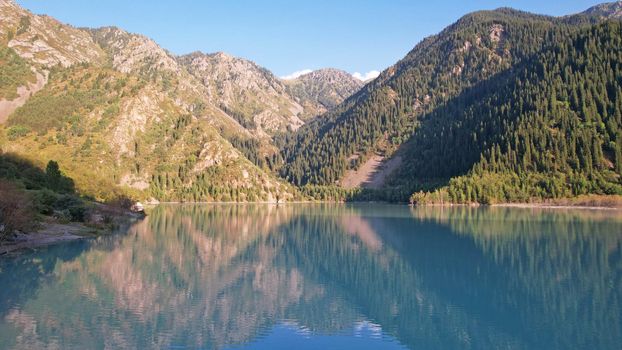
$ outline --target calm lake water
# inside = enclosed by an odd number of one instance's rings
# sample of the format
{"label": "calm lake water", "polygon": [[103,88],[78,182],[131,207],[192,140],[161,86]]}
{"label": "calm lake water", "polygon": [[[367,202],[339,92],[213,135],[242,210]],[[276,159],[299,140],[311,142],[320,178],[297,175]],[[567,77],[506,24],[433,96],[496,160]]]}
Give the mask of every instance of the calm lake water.
{"label": "calm lake water", "polygon": [[622,213],[610,211],[552,210],[504,208],[413,208],[387,205],[174,205],[157,207],[148,218],[117,234],[90,240],[48,247],[0,259],[0,349],[76,348],[200,349],[622,349]]}

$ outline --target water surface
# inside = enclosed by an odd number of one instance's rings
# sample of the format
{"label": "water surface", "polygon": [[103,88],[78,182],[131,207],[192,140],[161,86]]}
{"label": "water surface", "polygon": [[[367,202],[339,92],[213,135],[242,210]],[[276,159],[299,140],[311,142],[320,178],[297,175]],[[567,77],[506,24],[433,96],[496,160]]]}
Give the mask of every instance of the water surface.
{"label": "water surface", "polygon": [[157,207],[146,220],[135,224],[125,232],[92,240],[63,244],[0,259],[0,349],[77,348],[208,349],[622,349],[622,214],[612,211],[555,210],[507,208],[412,208],[388,205],[170,205]]}

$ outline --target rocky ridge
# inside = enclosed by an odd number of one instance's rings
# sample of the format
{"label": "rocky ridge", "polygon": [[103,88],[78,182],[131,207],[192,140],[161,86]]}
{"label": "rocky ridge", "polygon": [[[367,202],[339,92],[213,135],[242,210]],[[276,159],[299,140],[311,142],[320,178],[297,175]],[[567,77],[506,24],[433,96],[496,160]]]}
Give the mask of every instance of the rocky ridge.
{"label": "rocky ridge", "polygon": [[[253,138],[252,134],[221,108],[217,98],[210,97],[209,90],[169,53],[149,38],[112,27],[96,29],[79,29],[61,23],[47,16],[34,15],[10,0],[0,0],[0,37],[5,39],[0,44],[10,48],[28,63],[37,76],[51,77],[34,88],[26,83],[18,91],[19,104],[24,104],[8,117],[0,136],[0,148],[5,152],[12,152],[40,164],[55,158],[71,177],[75,179],[79,189],[98,198],[109,198],[123,191],[141,197],[152,196],[162,200],[274,200],[292,197],[292,189],[269,172],[254,165],[241,150],[233,146],[226,135]],[[53,113],[42,120],[42,112],[60,108],[63,112]],[[197,182],[210,183],[208,190]],[[236,191],[224,195],[224,189]],[[48,140],[41,143],[40,134]]]}
{"label": "rocky ridge", "polygon": [[584,14],[597,16],[602,19],[617,19],[622,18],[622,1],[615,1],[617,2],[606,3],[597,5],[582,13]]}
{"label": "rocky ridge", "polygon": [[307,111],[289,94],[283,82],[266,69],[261,67],[250,61],[232,56],[221,52],[211,54],[195,53],[179,57],[179,61],[207,90],[207,96],[210,102],[218,106],[246,128],[255,131],[264,136],[271,135],[278,131],[297,130],[304,122],[305,114],[315,114],[315,110]]}
{"label": "rocky ridge", "polygon": [[347,72],[337,69],[328,68],[320,69],[304,75],[292,80],[285,81],[292,95],[297,96],[303,104],[311,104],[318,102],[324,112],[335,107],[349,97],[361,89],[364,83],[357,79]]}

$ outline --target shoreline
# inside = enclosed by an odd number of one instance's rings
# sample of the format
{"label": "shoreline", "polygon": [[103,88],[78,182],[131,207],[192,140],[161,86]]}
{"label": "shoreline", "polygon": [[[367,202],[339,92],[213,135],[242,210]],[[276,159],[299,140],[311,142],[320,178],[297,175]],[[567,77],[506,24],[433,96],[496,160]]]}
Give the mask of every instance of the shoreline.
{"label": "shoreline", "polygon": [[511,202],[486,204],[474,203],[450,203],[452,202],[414,204],[414,206],[450,206],[491,207],[522,208],[557,209],[607,210],[618,211],[622,210],[622,195],[583,195],[575,197],[537,200],[524,202]]}
{"label": "shoreline", "polygon": [[[122,224],[142,219],[141,217],[129,212],[117,213],[112,226],[105,227],[91,226],[84,223],[60,223],[49,220],[43,222],[38,230],[26,234],[20,233],[12,240],[0,243],[0,257],[8,255],[29,249],[33,250],[38,248],[61,243],[93,238],[112,233]],[[146,205],[151,208],[161,205],[251,205],[260,204],[264,205],[315,204],[370,204],[377,203],[418,207],[477,207],[535,209],[570,210],[622,211],[622,207],[614,203],[597,202],[592,205],[586,205],[585,202],[578,201],[574,204],[570,203],[563,203],[564,199],[556,203],[518,203],[478,204],[435,203],[416,205],[404,203],[376,202],[352,202],[318,201],[266,202],[163,202]]]}
{"label": "shoreline", "polygon": [[510,202],[506,203],[484,204],[474,203],[440,203],[414,204],[396,202],[378,201],[324,201],[320,200],[316,201],[301,201],[271,202],[266,201],[250,202],[185,202],[171,201],[146,204],[146,207],[153,208],[161,204],[164,205],[255,205],[259,204],[266,205],[311,204],[382,204],[428,207],[497,207],[520,208],[566,209],[604,210],[622,210],[622,203],[618,205],[597,204],[587,205],[580,202],[573,204],[569,203],[553,202],[514,203]]}
{"label": "shoreline", "polygon": [[41,228],[34,232],[30,233],[20,233],[12,240],[4,242],[0,244],[0,257],[8,254],[27,249],[33,249],[63,242],[69,242],[94,237],[96,230],[81,223],[69,223],[65,224],[57,223],[43,223]]}
{"label": "shoreline", "polygon": [[461,207],[484,208],[488,207],[493,208],[507,208],[530,209],[552,209],[567,210],[571,209],[588,210],[622,211],[622,207],[600,206],[574,205],[549,204],[545,203],[510,203],[488,204],[478,204],[442,203],[432,203],[428,204],[420,204],[416,205],[408,204],[408,206],[415,207]]}
{"label": "shoreline", "polygon": [[[93,223],[75,222],[61,223],[48,217],[39,224],[39,228],[28,233],[19,233],[12,239],[0,243],[0,258],[12,254],[21,252],[28,249],[33,250],[39,248],[62,243],[94,238],[115,233],[121,227],[132,223],[142,219],[144,216],[129,212],[121,212],[112,210],[108,212],[113,214],[111,222],[106,224],[100,223]],[[100,211],[104,206],[100,206]]]}
{"label": "shoreline", "polygon": [[552,204],[544,203],[505,203],[501,204],[494,204],[490,207],[520,208],[547,209],[570,209],[593,210],[601,210],[618,211],[622,211],[622,207],[617,206],[595,205],[584,205],[558,204],[550,203]]}

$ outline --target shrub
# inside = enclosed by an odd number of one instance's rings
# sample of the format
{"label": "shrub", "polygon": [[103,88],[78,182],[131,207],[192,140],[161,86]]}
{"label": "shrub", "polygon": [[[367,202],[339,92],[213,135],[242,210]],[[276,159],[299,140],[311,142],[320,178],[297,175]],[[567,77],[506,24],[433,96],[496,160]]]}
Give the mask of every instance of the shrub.
{"label": "shrub", "polygon": [[69,208],[68,209],[70,215],[71,221],[82,222],[84,222],[86,217],[87,212],[87,208],[82,204],[83,205],[79,205],[73,206]]}
{"label": "shrub", "polygon": [[19,25],[17,31],[17,35],[20,35],[26,32],[29,28],[31,24],[29,16],[25,15],[21,17],[20,18]]}
{"label": "shrub", "polygon": [[124,195],[120,195],[115,198],[111,200],[106,202],[109,206],[116,208],[125,209],[130,209],[134,203],[135,201],[131,199],[131,198]]}
{"label": "shrub", "polygon": [[13,141],[19,138],[27,135],[30,131],[28,127],[20,125],[15,125],[10,127],[7,131],[7,135],[8,139]]}
{"label": "shrub", "polygon": [[12,183],[0,178],[0,241],[5,240],[11,236],[14,231],[27,231],[35,228],[37,219],[32,199],[29,194]]}
{"label": "shrub", "polygon": [[36,191],[34,195],[34,200],[35,206],[38,212],[45,215],[49,215],[53,214],[54,210],[55,203],[57,202],[58,198],[56,193],[48,189],[41,189],[43,190]]}
{"label": "shrub", "polygon": [[66,219],[69,221],[83,222],[85,220],[86,216],[88,210],[84,202],[79,198],[75,196],[71,195],[60,195],[54,205],[55,211],[59,214],[61,219]]}

